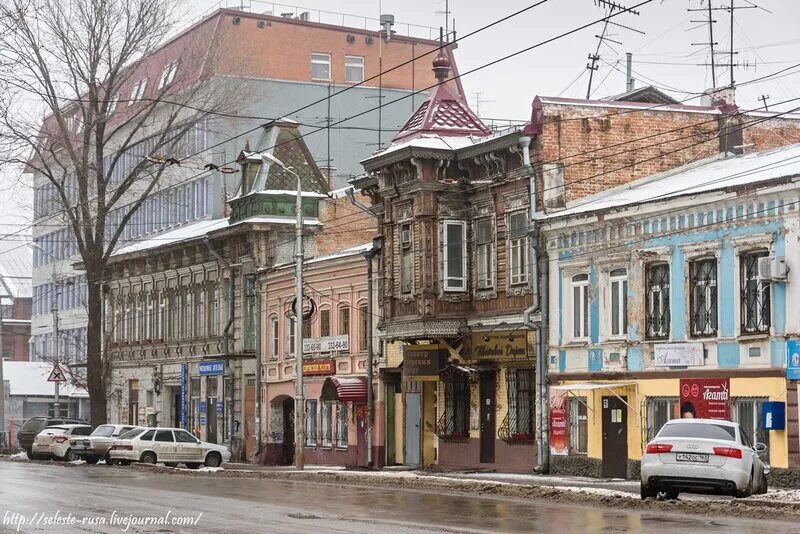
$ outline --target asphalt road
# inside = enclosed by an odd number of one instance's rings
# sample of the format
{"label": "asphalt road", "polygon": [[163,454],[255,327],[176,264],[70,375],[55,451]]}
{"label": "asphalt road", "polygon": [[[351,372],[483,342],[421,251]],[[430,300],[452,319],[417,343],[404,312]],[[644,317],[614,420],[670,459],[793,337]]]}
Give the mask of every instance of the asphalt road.
{"label": "asphalt road", "polygon": [[188,526],[131,524],[126,532],[342,532],[365,533],[388,532],[395,534],[411,532],[532,532],[576,533],[700,531],[707,532],[789,532],[794,525],[732,518],[712,518],[586,507],[541,501],[527,501],[481,497],[472,498],[444,493],[281,480],[196,476],[151,472],[142,469],[95,466],[68,467],[17,462],[0,462],[0,532],[49,532],[124,532],[126,518],[166,518],[188,517],[197,522]]}

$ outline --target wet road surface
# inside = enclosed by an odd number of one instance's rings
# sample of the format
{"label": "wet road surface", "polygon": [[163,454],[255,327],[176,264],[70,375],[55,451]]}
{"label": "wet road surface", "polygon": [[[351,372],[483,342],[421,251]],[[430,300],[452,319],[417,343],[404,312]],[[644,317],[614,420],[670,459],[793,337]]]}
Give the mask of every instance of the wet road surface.
{"label": "wet road surface", "polygon": [[152,526],[132,525],[127,532],[333,532],[375,533],[446,532],[554,532],[567,534],[621,532],[791,532],[795,526],[787,523],[655,513],[560,504],[549,502],[452,495],[445,493],[281,480],[196,476],[151,472],[142,469],[95,466],[68,467],[0,461],[0,532],[14,532],[17,522],[36,517],[50,519],[58,512],[61,520],[69,513],[79,521],[86,517],[89,522],[105,518],[106,524],[28,525],[20,527],[22,532],[121,532],[124,524],[110,525],[112,518],[176,516],[200,517],[195,526]]}

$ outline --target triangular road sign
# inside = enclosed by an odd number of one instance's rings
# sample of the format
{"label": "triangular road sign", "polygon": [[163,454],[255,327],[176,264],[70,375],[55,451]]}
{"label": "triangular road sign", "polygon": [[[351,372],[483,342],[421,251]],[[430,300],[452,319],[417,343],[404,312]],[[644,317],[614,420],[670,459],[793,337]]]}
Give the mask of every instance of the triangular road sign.
{"label": "triangular road sign", "polygon": [[55,364],[54,367],[47,380],[49,382],[66,382],[66,378],[64,373],[58,364]]}

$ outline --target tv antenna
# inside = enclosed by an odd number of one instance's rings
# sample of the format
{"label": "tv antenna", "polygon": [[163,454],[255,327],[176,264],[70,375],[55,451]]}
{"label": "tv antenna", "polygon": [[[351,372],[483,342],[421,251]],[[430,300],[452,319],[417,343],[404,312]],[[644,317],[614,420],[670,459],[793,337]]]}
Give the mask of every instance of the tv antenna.
{"label": "tv antenna", "polygon": [[607,14],[604,19],[602,31],[599,35],[595,35],[598,41],[595,52],[588,55],[589,63],[586,64],[586,69],[590,71],[589,79],[586,96],[587,100],[591,98],[593,80],[594,72],[598,70],[598,63],[600,59],[600,48],[604,44],[614,50],[607,42],[612,42],[621,46],[623,42],[610,38],[617,35],[608,34],[608,29],[609,25],[636,32],[642,34],[646,33],[636,29],[610,21],[610,16],[616,12],[621,12],[635,15],[639,15],[639,12],[616,2],[608,0],[595,0],[596,5],[607,10]]}
{"label": "tv antenna", "polygon": [[493,100],[489,100],[482,98],[485,93],[481,92],[474,92],[475,110],[475,114],[480,117],[480,108],[481,104],[490,103],[496,102]]}

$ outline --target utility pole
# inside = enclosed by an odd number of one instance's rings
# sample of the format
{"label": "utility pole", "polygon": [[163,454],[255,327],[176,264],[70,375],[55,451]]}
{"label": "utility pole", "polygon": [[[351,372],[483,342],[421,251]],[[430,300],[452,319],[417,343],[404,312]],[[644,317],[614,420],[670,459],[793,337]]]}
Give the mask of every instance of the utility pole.
{"label": "utility pole", "polygon": [[768,95],[762,94],[759,98],[758,96],[758,100],[763,102],[765,110],[765,111],[769,111],[767,101],[770,97],[770,95]]}
{"label": "utility pole", "polygon": [[[54,328],[53,336],[54,364],[54,369],[60,369],[59,338],[58,307],[57,309],[60,292],[60,287],[56,293],[56,298],[52,309]],[[60,381],[56,380],[54,384],[55,389],[54,394],[54,402],[53,406],[54,410],[54,417],[60,417]]]}
{"label": "utility pole", "polygon": [[295,323],[295,359],[296,371],[295,432],[295,465],[298,470],[304,470],[305,422],[305,407],[303,377],[303,263],[304,256],[303,243],[302,186],[300,176],[296,174],[297,182],[296,213],[296,236],[295,253],[296,287],[294,311]]}
{"label": "utility pole", "polygon": [[712,87],[716,87],[716,56],[715,47],[718,43],[714,41],[713,25],[717,22],[713,17],[713,12],[714,10],[712,0],[707,0],[707,4],[706,8],[691,8],[686,10],[689,12],[707,12],[707,19],[701,20],[690,20],[691,23],[707,24],[709,33],[709,42],[690,43],[694,46],[710,46],[710,63],[712,79]]}

